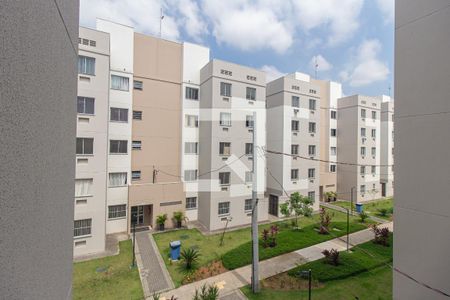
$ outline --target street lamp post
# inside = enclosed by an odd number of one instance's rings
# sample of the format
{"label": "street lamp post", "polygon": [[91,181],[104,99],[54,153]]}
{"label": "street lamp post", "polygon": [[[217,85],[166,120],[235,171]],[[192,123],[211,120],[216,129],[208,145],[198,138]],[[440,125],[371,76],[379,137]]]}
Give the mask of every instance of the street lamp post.
{"label": "street lamp post", "polygon": [[312,270],[310,269],[308,270],[302,271],[301,270],[300,275],[304,277],[308,276],[309,285],[308,292],[308,299],[311,300],[312,298]]}
{"label": "street lamp post", "polygon": [[345,209],[347,210],[347,239],[346,237],[347,241],[347,252],[349,252],[349,218],[350,214],[349,209]]}
{"label": "street lamp post", "polygon": [[[137,214],[133,214],[133,215],[135,221],[133,222],[132,223],[133,238],[132,249],[132,262],[131,267],[134,268],[135,266],[135,243],[136,237],[135,239],[136,227],[136,220]],[[132,219],[133,221],[133,218]]]}

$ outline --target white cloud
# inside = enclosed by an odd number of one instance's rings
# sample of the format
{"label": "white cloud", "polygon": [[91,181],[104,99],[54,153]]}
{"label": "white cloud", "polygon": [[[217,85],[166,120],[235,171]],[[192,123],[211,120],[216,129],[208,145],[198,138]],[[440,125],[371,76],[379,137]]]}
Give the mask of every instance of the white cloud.
{"label": "white cloud", "polygon": [[285,75],[286,74],[282,72],[272,65],[265,65],[260,68],[260,69],[266,73],[266,82],[269,82],[279,78]]}
{"label": "white cloud", "polygon": [[368,85],[378,81],[382,81],[386,79],[390,72],[386,64],[379,60],[377,56],[381,49],[381,45],[379,40],[374,39],[370,40],[366,40],[359,46],[356,57],[354,59],[356,63],[351,68],[341,71],[339,75],[344,82],[349,82],[350,86],[355,87]]}
{"label": "white cloud", "polygon": [[207,25],[202,15],[201,15],[198,3],[192,0],[168,0],[168,10],[170,7],[176,10],[179,16],[178,21],[179,26],[183,28],[188,35],[198,42],[202,41],[202,37],[208,33]]}
{"label": "white cloud", "polygon": [[305,31],[307,31],[325,26],[330,32],[328,39],[328,44],[332,46],[336,45],[352,37],[359,27],[359,17],[363,4],[364,0],[292,0],[294,5],[297,21]]}
{"label": "white cloud", "polygon": [[271,9],[270,5],[258,1],[254,2],[243,0],[204,0],[202,3],[203,14],[207,16],[212,28],[212,32],[218,43],[223,43],[245,51],[248,51],[267,48],[272,49],[279,53],[283,53],[292,45],[293,39],[293,34],[287,27],[275,14]]}
{"label": "white cloud", "polygon": [[[160,17],[160,10],[161,6],[159,1],[153,0],[135,0],[131,1],[115,0],[80,0],[80,24],[95,28],[95,19],[98,17],[135,27],[136,31],[155,35],[159,35]],[[162,28],[162,37],[170,39],[178,39],[180,35],[177,23],[175,19],[172,15],[164,13],[165,15]]]}
{"label": "white cloud", "polygon": [[332,69],[332,64],[327,61],[322,55],[318,54],[318,55],[312,57],[310,61],[310,67],[313,69],[315,69],[317,63],[317,67],[318,71],[328,71]]}
{"label": "white cloud", "polygon": [[395,1],[393,0],[376,0],[378,7],[382,13],[385,19],[385,23],[389,23],[394,21],[395,13]]}

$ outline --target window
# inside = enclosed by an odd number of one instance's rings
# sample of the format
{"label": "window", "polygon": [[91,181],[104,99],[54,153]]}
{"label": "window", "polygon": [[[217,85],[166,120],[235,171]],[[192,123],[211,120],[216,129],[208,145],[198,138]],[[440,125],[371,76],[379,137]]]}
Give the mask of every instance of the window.
{"label": "window", "polygon": [[127,140],[110,140],[110,154],[127,154]]}
{"label": "window", "polygon": [[186,209],[196,209],[197,207],[197,197],[187,197],[186,200]]}
{"label": "window", "polygon": [[371,132],[371,136],[372,138],[376,138],[376,129],[372,129]]}
{"label": "window", "polygon": [[199,124],[198,120],[198,116],[196,115],[185,115],[185,121],[186,127],[193,127],[198,128]]}
{"label": "window", "polygon": [[91,75],[95,75],[95,58],[83,56],[79,56],[78,59],[78,73],[80,74]]}
{"label": "window", "polygon": [[229,83],[221,82],[220,85],[220,95],[223,96],[227,97],[231,97],[232,93],[231,92],[232,85]]}
{"label": "window", "polygon": [[126,204],[121,204],[123,205],[116,205],[108,206],[108,218],[111,219],[122,218],[126,217]]}
{"label": "window", "polygon": [[292,96],[292,107],[294,107],[299,108],[300,106],[300,98],[297,96]]}
{"label": "window", "polygon": [[218,205],[218,214],[220,215],[224,215],[229,214],[230,210],[230,202],[219,202]]}
{"label": "window", "polygon": [[231,126],[231,113],[227,113],[221,112],[220,115],[220,126],[224,126],[228,127]]}
{"label": "window", "polygon": [[299,146],[298,144],[295,144],[291,145],[291,154],[294,155],[298,155],[299,153]]}
{"label": "window", "polygon": [[125,91],[129,91],[129,79],[130,78],[121,76],[115,75],[111,75],[111,88],[117,90]]}
{"label": "window", "polygon": [[309,133],[315,133],[316,131],[316,123],[314,122],[309,122]]}
{"label": "window", "polygon": [[198,91],[200,91],[196,88],[188,87],[186,87],[186,92],[185,90],[186,96],[185,94],[186,99],[194,100],[198,100],[199,99],[198,95]]}
{"label": "window", "polygon": [[253,116],[251,115],[247,115],[246,118],[246,127],[248,128],[252,128],[254,127]]}
{"label": "window", "polygon": [[310,168],[309,170],[308,168],[308,178],[310,179],[314,179],[315,177],[315,170],[314,168]]}
{"label": "window", "polygon": [[92,138],[77,138],[76,141],[76,154],[79,155],[92,155],[93,153],[93,147],[94,139]]}
{"label": "window", "polygon": [[315,202],[315,191],[311,191],[309,192],[308,193],[308,199],[309,197],[311,201]]}
{"label": "window", "polygon": [[314,145],[309,145],[308,148],[308,152],[309,156],[315,156],[316,154],[316,146]]}
{"label": "window", "polygon": [[364,194],[365,192],[365,185],[360,185],[360,190],[361,194]]}
{"label": "window", "polygon": [[361,135],[361,137],[366,137],[366,128],[362,128],[360,129]]}
{"label": "window", "polygon": [[114,173],[109,173],[109,187],[127,186],[127,173],[125,172],[118,172]]}
{"label": "window", "polygon": [[291,169],[291,180],[298,180],[299,176],[299,170],[297,169]]}
{"label": "window", "polygon": [[142,142],[140,141],[132,141],[132,150],[141,150],[142,148]]}
{"label": "window", "polygon": [[365,174],[365,166],[360,166],[360,174],[363,175]]}
{"label": "window", "polygon": [[91,231],[92,219],[84,219],[80,220],[75,220],[74,223],[74,237],[89,235],[91,234]]}
{"label": "window", "polygon": [[337,148],[335,147],[330,147],[330,155],[335,156],[337,155]]}
{"label": "window", "polygon": [[92,191],[93,179],[91,178],[89,179],[75,179],[75,197],[90,196],[92,195]]}
{"label": "window", "polygon": [[140,180],[141,178],[141,171],[137,170],[136,171],[132,171],[132,178],[130,178],[134,181],[135,180]]}
{"label": "window", "polygon": [[230,172],[220,172],[219,175],[219,184],[222,185],[229,185],[230,183]]}
{"label": "window", "polygon": [[119,108],[115,108],[111,107],[110,110],[110,121],[124,122],[128,122],[128,109]]}
{"label": "window", "polygon": [[95,100],[94,98],[84,97],[77,97],[77,113],[82,114],[89,114],[93,115],[95,110],[94,107]]}
{"label": "window", "polygon": [[361,109],[361,113],[360,111],[361,115],[361,118],[366,118],[366,110],[365,109]]}
{"label": "window", "polygon": [[251,183],[253,179],[253,173],[250,171],[246,171],[245,174],[245,182],[247,183]]}
{"label": "window", "polygon": [[337,117],[337,112],[333,110],[330,111],[331,115],[331,119],[336,119]]}
{"label": "window", "polygon": [[142,120],[142,111],[133,111],[133,119],[136,120]]}
{"label": "window", "polygon": [[366,154],[366,148],[365,147],[361,147],[360,150],[360,152],[361,156],[365,156]]}
{"label": "window", "polygon": [[244,210],[245,211],[252,211],[252,201],[254,200],[250,199],[245,199]]}
{"label": "window", "polygon": [[245,143],[245,154],[251,156],[253,155],[253,143]]}
{"label": "window", "polygon": [[133,88],[136,90],[143,90],[143,83],[142,81],[134,80],[133,83]]}
{"label": "window", "polygon": [[335,173],[336,171],[336,165],[332,164],[330,166],[330,172]]}
{"label": "window", "polygon": [[333,128],[331,130],[330,128],[330,133],[331,137],[336,137],[337,135],[337,129]]}
{"label": "window", "polygon": [[371,172],[374,176],[376,173],[376,166],[371,166]]}
{"label": "window", "polygon": [[299,131],[299,121],[297,120],[292,120],[291,123],[291,127],[292,131]]}
{"label": "window", "polygon": [[197,179],[198,174],[198,170],[185,170],[184,173],[184,179],[186,182],[191,181],[196,181]]}
{"label": "window", "polygon": [[231,143],[227,142],[220,142],[219,145],[219,155],[226,156],[232,155],[231,154]]}
{"label": "window", "polygon": [[256,88],[248,87],[246,89],[246,99],[249,100],[256,100]]}
{"label": "window", "polygon": [[373,147],[372,146],[371,151],[372,156],[376,156],[376,149],[377,148]]}
{"label": "window", "polygon": [[377,116],[377,115],[376,111],[372,111],[371,113],[372,115],[372,119],[375,120],[376,120]]}
{"label": "window", "polygon": [[198,142],[185,142],[185,154],[198,154]]}
{"label": "window", "polygon": [[309,99],[309,109],[312,110],[316,110],[316,100],[314,99]]}

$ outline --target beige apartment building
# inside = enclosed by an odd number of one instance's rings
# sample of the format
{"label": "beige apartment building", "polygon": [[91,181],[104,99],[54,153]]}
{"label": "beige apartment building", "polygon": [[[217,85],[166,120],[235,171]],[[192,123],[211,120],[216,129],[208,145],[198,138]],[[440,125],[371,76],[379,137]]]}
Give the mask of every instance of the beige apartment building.
{"label": "beige apartment building", "polygon": [[181,111],[182,48],[181,44],[141,34],[135,32],[134,39],[134,75],[132,135],[133,148],[131,158],[131,180],[129,188],[129,224],[136,222],[137,226],[141,227],[150,226],[156,229],[156,219],[158,215],[167,214],[168,220],[164,226],[173,227],[172,217],[174,211],[185,211],[185,195],[183,183],[180,176],[181,164]]}
{"label": "beige apartment building", "polygon": [[380,162],[381,163],[380,170],[381,196],[384,197],[392,197],[394,193],[393,187],[394,181],[394,120],[393,122],[394,114],[394,102],[387,96],[381,96],[382,103],[381,104],[381,123],[380,127],[381,133],[380,149],[381,153]]}
{"label": "beige apartment building", "polygon": [[353,200],[356,202],[362,202],[377,199],[381,197],[380,175],[380,123],[381,101],[379,98],[359,95],[355,95],[338,99],[338,106],[337,121],[339,138],[337,140],[337,159],[340,163],[337,166],[337,188],[338,198],[351,201],[353,189]]}
{"label": "beige apartment building", "polygon": [[[308,75],[296,72],[267,83],[267,165],[270,172],[267,176],[267,192],[269,199],[269,214],[280,217],[280,204],[284,203],[293,192],[297,192],[314,200],[313,210],[319,210],[320,162],[308,158],[318,159],[320,155],[321,117],[321,91],[319,85],[312,83]],[[286,154],[282,155],[269,152],[274,151]]]}

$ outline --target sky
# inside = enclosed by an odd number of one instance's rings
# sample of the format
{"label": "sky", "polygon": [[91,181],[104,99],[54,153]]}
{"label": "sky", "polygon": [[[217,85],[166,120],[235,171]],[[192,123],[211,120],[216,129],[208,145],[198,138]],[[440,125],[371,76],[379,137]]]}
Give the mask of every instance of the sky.
{"label": "sky", "polygon": [[159,36],[160,30],[160,13],[162,8],[164,17],[162,21],[162,37],[166,39],[200,44],[211,48],[211,57],[249,66],[266,71],[268,81],[295,71],[306,73],[314,77],[317,61],[317,78],[342,82],[344,95],[362,94],[372,96],[393,93],[394,5],[394,0],[80,0],[80,25],[95,28],[95,18],[99,17],[131,26],[138,32]]}

